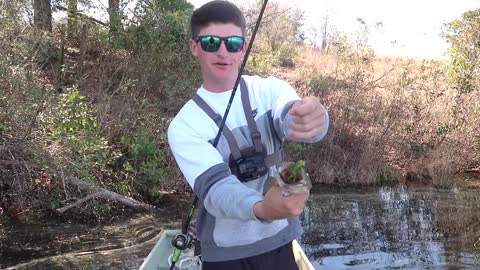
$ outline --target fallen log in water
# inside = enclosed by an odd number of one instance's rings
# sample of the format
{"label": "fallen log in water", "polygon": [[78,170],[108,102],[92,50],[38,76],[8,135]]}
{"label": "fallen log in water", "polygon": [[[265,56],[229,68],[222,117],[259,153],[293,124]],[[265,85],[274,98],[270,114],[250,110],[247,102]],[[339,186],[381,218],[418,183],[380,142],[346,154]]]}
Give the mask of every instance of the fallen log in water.
{"label": "fallen log in water", "polygon": [[91,184],[81,180],[75,177],[65,177],[65,182],[76,185],[81,189],[86,191],[91,194],[73,203],[60,208],[56,209],[57,212],[62,213],[74,207],[76,207],[89,200],[95,198],[101,198],[118,202],[132,208],[145,210],[151,212],[162,212],[162,210],[152,205],[140,202],[134,199],[111,191]]}

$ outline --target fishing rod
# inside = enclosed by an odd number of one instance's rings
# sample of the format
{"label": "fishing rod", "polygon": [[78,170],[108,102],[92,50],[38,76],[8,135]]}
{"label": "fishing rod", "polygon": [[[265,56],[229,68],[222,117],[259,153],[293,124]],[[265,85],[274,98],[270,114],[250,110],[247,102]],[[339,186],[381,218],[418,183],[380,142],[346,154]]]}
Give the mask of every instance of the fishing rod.
{"label": "fishing rod", "polygon": [[[236,81],[229,100],[217,134],[213,143],[213,147],[216,148],[224,128],[228,114],[230,110],[234,98],[249,55],[252,48],[254,40],[262,19],[268,0],[264,0],[260,12],[259,16],[257,20],[249,43],[243,60],[237,76]],[[195,243],[194,237],[188,231],[189,226],[198,202],[198,196],[195,196],[194,200],[185,221],[182,225],[182,229],[181,234],[177,234],[177,236],[172,240],[172,244],[175,248],[173,253],[171,267],[170,265],[170,270],[174,270],[176,262],[179,260],[182,250],[193,247]]]}

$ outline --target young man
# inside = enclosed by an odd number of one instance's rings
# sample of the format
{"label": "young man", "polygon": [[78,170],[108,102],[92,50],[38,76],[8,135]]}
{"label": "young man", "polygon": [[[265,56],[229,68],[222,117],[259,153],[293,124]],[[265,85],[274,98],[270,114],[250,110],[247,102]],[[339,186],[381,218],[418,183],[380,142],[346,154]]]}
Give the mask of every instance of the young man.
{"label": "young man", "polygon": [[[186,103],[172,121],[168,130],[168,141],[180,169],[199,199],[197,222],[197,231],[201,244],[204,270],[226,269],[231,270],[256,269],[260,270],[279,269],[285,270],[298,269],[292,250],[292,241],[299,238],[303,232],[298,219],[309,196],[308,192],[283,197],[280,187],[266,185],[267,178],[276,174],[281,158],[279,154],[283,139],[313,143],[325,137],[329,123],[327,112],[316,97],[299,98],[293,88],[285,82],[274,77],[243,76],[226,121],[225,129],[216,148],[213,144],[235,83],[246,48],[244,16],[236,6],[226,1],[212,1],[195,10],[191,18],[192,38],[189,44],[192,54],[197,57],[201,68],[203,83],[196,93],[196,97]],[[254,163],[253,174],[248,173]],[[258,157],[261,151],[260,166]],[[242,168],[239,164],[247,166]]]}

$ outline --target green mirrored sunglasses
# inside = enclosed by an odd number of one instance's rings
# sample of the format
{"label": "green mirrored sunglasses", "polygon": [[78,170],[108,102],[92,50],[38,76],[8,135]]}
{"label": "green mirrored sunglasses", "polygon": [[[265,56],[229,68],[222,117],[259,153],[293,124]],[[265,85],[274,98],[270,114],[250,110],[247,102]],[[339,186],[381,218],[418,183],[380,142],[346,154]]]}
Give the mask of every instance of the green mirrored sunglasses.
{"label": "green mirrored sunglasses", "polygon": [[199,36],[195,42],[200,42],[201,47],[204,51],[209,52],[217,52],[221,46],[221,42],[224,41],[227,51],[233,53],[240,52],[242,49],[245,41],[243,37],[237,36],[221,37],[210,35],[204,36]]}

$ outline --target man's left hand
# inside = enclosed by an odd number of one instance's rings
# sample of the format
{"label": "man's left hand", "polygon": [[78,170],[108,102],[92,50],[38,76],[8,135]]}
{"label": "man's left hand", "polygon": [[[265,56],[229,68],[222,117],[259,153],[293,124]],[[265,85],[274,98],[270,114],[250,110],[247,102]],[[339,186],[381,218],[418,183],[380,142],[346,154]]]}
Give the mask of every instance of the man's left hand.
{"label": "man's left hand", "polygon": [[314,96],[305,97],[301,102],[295,103],[289,111],[289,115],[293,118],[288,133],[288,137],[292,139],[296,139],[304,141],[310,141],[316,136],[326,129],[328,124],[326,120],[326,114],[327,112],[324,106],[320,103],[320,99]]}

